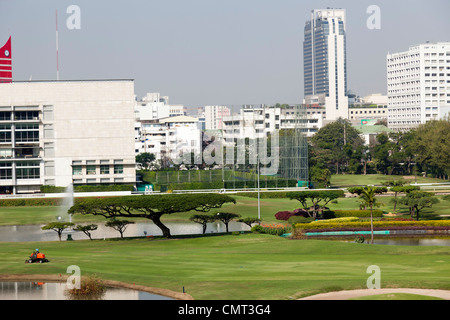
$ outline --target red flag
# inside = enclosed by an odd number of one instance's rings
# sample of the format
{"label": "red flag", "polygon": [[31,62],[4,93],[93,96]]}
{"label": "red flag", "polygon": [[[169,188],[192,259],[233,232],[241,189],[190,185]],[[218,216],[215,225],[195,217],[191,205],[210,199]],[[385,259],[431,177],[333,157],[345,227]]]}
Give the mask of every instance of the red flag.
{"label": "red flag", "polygon": [[11,83],[12,81],[12,63],[11,42],[11,38],[10,36],[8,40],[6,43],[3,47],[0,48],[0,83]]}

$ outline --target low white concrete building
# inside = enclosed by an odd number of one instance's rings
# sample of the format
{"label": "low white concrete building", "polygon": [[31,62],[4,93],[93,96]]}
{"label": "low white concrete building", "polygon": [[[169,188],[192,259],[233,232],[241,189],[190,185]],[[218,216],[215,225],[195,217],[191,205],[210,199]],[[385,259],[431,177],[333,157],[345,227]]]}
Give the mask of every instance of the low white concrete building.
{"label": "low white concrete building", "polygon": [[0,193],[18,193],[39,192],[41,185],[48,185],[66,187],[71,184],[136,184],[134,142],[134,108],[135,104],[133,80],[75,80],[73,81],[30,81],[7,83],[0,83]]}

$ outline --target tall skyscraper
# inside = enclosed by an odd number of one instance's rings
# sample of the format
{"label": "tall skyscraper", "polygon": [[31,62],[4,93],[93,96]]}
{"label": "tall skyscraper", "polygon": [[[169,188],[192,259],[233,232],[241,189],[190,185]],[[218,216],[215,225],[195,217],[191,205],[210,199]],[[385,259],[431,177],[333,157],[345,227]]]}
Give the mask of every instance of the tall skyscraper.
{"label": "tall skyscraper", "polygon": [[0,48],[0,83],[8,83],[12,82],[12,68],[11,47],[11,37],[9,37],[9,38],[4,46]]}
{"label": "tall skyscraper", "polygon": [[326,107],[326,120],[337,120],[339,117],[348,118],[347,76],[346,59],[346,14],[345,9],[316,9],[311,11],[311,20],[306,22],[304,30],[304,41],[303,45],[304,65],[304,95],[306,104],[318,104]]}
{"label": "tall skyscraper", "polygon": [[408,51],[393,53],[387,55],[387,81],[388,103],[388,127],[397,131],[405,131],[431,120],[437,120],[450,116],[450,42],[438,42],[436,43],[428,43],[411,46]]}

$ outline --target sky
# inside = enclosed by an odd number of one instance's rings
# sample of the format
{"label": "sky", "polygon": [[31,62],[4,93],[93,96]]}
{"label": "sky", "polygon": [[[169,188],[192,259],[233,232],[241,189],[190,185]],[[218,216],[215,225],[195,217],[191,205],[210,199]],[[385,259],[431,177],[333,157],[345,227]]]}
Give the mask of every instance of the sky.
{"label": "sky", "polygon": [[[12,35],[13,80],[56,80],[56,10],[58,14],[59,80],[108,79],[135,79],[135,95],[140,99],[148,92],[157,92],[169,97],[170,104],[181,104],[191,108],[213,105],[271,104],[278,103],[300,104],[303,99],[303,30],[312,10],[330,7],[347,9],[347,59],[348,89],[362,97],[372,93],[386,94],[386,53],[407,51],[410,46],[427,42],[450,41],[450,0],[341,0],[127,0],[69,0],[0,0],[0,47]],[[366,11],[371,4],[380,7],[380,29],[369,29],[366,22],[374,14]],[[69,29],[67,21],[74,23],[73,11],[66,12],[71,4],[79,7],[79,29]]]}

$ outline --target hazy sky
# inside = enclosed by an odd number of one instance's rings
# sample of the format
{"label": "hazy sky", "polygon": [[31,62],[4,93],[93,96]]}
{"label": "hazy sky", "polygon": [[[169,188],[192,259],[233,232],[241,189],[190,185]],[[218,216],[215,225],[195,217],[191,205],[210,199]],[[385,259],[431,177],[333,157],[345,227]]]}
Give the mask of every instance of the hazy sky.
{"label": "hazy sky", "polygon": [[[157,92],[169,96],[171,104],[183,104],[189,107],[219,104],[301,103],[303,98],[303,29],[312,9],[343,8],[347,10],[347,45],[348,89],[362,96],[372,93],[386,93],[386,72],[385,59],[388,52],[406,51],[409,46],[430,41],[450,41],[450,0],[351,0],[308,1],[294,0],[132,0],[125,1],[83,0],[0,0],[0,47],[12,34],[13,80],[39,80],[56,79],[55,26],[55,10],[58,9],[60,79],[99,79],[118,78],[135,79],[135,92],[139,99],[147,92]],[[369,30],[365,23],[370,16],[366,11],[369,5],[378,5],[381,10],[381,30]],[[81,10],[79,30],[69,30],[65,22],[72,15],[65,11],[71,5],[77,5]]]}

